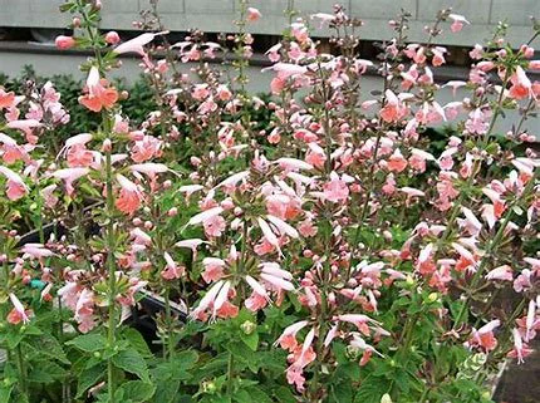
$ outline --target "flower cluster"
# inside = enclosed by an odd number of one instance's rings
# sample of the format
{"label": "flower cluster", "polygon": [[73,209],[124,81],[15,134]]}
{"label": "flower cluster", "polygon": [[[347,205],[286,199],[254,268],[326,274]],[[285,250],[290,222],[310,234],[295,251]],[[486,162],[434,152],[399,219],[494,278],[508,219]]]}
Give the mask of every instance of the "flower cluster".
{"label": "flower cluster", "polygon": [[[5,118],[0,136],[5,207],[0,208],[3,270],[0,304],[5,320],[1,339],[18,365],[5,367],[8,391],[28,400],[41,395],[33,383],[61,382],[62,402],[71,402],[71,362],[79,378],[77,398],[86,394],[112,402],[172,401],[177,393],[190,394],[193,401],[300,401],[304,402],[389,401],[487,401],[484,382],[508,356],[524,362],[540,324],[538,233],[540,214],[539,157],[532,144],[537,138],[525,128],[540,104],[540,82],[533,76],[540,68],[531,44],[508,44],[498,31],[487,45],[477,45],[470,53],[472,65],[463,81],[436,81],[437,68],[445,64],[450,52],[436,42],[446,29],[455,34],[470,24],[464,17],[443,9],[427,32],[426,43],[407,44],[408,14],[390,22],[396,37],[382,45],[378,62],[363,59],[357,52],[362,21],[348,16],[343,7],[302,19],[289,9],[290,23],[281,41],[266,52],[269,65],[262,73],[273,75],[268,96],[253,96],[246,91],[248,62],[253,53],[250,26],[265,17],[245,0],[240,1],[237,33],[209,41],[201,31],[193,31],[181,42],[172,44],[157,12],[157,0],[139,25],[149,31],[123,43],[116,32],[99,32],[99,1],[71,0],[62,9],[75,14],[73,26],[87,33],[79,37],[61,36],[57,40],[58,49],[90,48],[96,55],[81,67],[88,75],[78,103],[101,119],[98,130],[75,134],[62,144],[54,145],[55,128],[69,123],[69,116],[51,82],[22,96],[0,89],[0,106]],[[156,108],[137,126],[122,109],[122,101],[131,96],[106,79],[109,70],[121,68],[120,56],[134,53],[154,91]],[[152,357],[140,334],[128,326],[148,298],[159,302],[163,312],[152,311],[153,335],[162,344],[163,358]],[[39,334],[57,348],[55,376],[36,382],[32,366],[49,358],[23,353],[22,348],[36,350]],[[332,30],[332,54],[321,51],[310,24]],[[219,56],[224,61],[232,48],[234,75],[208,63]],[[38,240],[26,241],[18,235],[22,228],[36,229]],[[382,87],[377,93],[363,91],[366,81],[376,79]],[[508,126],[510,110],[520,110],[516,121]],[[440,99],[443,92],[455,99],[447,104]],[[138,380],[126,380],[122,372],[133,374]],[[512,129],[500,136],[502,124]],[[50,232],[44,219],[54,223]]]}

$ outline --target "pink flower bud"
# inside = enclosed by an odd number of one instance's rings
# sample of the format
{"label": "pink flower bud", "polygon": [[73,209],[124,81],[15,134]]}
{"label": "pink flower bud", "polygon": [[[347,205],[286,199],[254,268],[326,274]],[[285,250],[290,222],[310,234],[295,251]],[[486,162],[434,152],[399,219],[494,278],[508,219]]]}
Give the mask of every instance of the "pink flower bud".
{"label": "pink flower bud", "polygon": [[63,50],[67,50],[73,48],[76,44],[76,43],[74,38],[70,36],[60,35],[55,40],[55,44],[58,49]]}
{"label": "pink flower bud", "polygon": [[115,45],[119,43],[120,42],[120,38],[119,34],[115,31],[109,31],[105,36],[105,40],[108,44],[113,45]]}
{"label": "pink flower bud", "polygon": [[112,141],[109,139],[105,139],[103,143],[102,150],[102,152],[110,152],[112,149]]}
{"label": "pink flower bud", "polygon": [[168,213],[167,213],[169,217],[173,217],[177,215],[178,213],[178,209],[176,207],[172,207],[174,208],[169,209]]}

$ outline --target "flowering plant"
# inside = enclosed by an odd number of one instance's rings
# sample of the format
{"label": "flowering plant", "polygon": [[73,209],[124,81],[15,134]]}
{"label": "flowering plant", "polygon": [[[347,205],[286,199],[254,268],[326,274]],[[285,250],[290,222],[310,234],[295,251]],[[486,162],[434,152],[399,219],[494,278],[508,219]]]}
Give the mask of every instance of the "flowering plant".
{"label": "flowering plant", "polygon": [[[504,25],[487,44],[474,46],[468,81],[435,82],[433,70],[446,63],[447,49],[434,43],[447,28],[453,33],[467,28],[468,20],[447,10],[440,11],[423,44],[407,43],[408,13],[390,22],[396,37],[382,45],[377,63],[358,56],[360,20],[348,16],[342,7],[303,19],[289,6],[290,25],[280,42],[267,51],[272,98],[266,101],[247,92],[247,67],[253,52],[250,26],[265,16],[241,0],[236,32],[211,43],[201,31],[193,31],[180,43],[170,43],[154,0],[139,25],[147,32],[123,43],[117,33],[99,31],[100,0],[69,0],[61,9],[72,14],[77,36],[58,36],[57,47],[92,49],[96,54],[80,67],[88,76],[78,102],[101,120],[92,133],[74,133],[56,152],[50,145],[58,128],[70,121],[52,82],[21,95],[2,90],[1,173],[4,202],[1,209],[2,267],[0,343],[7,351],[0,401],[13,402],[290,402],[490,402],[487,380],[507,357],[522,363],[531,352],[529,345],[540,325],[538,230],[540,203],[537,157],[526,124],[540,104],[540,82],[531,80],[530,71],[540,70],[531,45],[540,32],[536,25],[531,42],[517,47],[504,39]],[[106,76],[120,67],[123,54],[135,54],[154,92],[156,109],[138,126],[121,109],[130,93],[118,90]],[[148,297],[160,302],[163,309],[152,314],[154,345],[131,325],[133,314]],[[438,156],[431,152],[430,128],[446,124],[455,127]],[[319,26],[333,30],[332,53],[323,53],[310,33]],[[20,211],[28,211],[38,240],[24,241]],[[510,110],[519,111],[502,147],[498,133]],[[367,73],[379,75],[382,89],[371,94],[363,90]],[[442,106],[438,93],[450,87],[456,100]],[[213,67],[207,61],[218,56],[233,62],[224,69]],[[259,125],[270,110],[270,125]],[[51,232],[44,222],[56,223]]]}

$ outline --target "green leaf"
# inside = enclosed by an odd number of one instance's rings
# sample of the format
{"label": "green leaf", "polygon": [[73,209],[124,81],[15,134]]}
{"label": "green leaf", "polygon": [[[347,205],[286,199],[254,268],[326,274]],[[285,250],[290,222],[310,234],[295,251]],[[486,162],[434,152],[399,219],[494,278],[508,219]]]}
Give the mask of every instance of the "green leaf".
{"label": "green leaf", "polygon": [[126,328],[122,333],[123,337],[128,341],[131,346],[135,349],[142,355],[145,357],[152,357],[153,355],[148,345],[140,333],[136,330],[132,328]]}
{"label": "green leaf", "polygon": [[11,394],[14,387],[14,385],[12,385],[8,387],[4,387],[0,388],[0,403],[9,403]]}
{"label": "green leaf", "polygon": [[149,400],[154,395],[155,391],[155,386],[150,383],[137,380],[131,381],[125,383],[119,388],[118,392],[122,393],[123,397],[123,401],[130,401],[134,403],[142,403]]}
{"label": "green leaf", "polygon": [[62,347],[62,346],[56,338],[49,334],[44,334],[40,336],[33,338],[31,342],[32,346],[34,347],[41,356],[46,356],[57,360],[65,364],[70,365],[71,363],[67,357]]}
{"label": "green leaf", "polygon": [[71,345],[83,351],[92,353],[105,349],[107,342],[106,338],[102,335],[98,333],[88,334],[77,337],[70,341],[65,344]]}
{"label": "green leaf", "polygon": [[292,392],[290,388],[284,387],[283,386],[274,391],[274,395],[277,401],[281,403],[295,403],[298,401],[297,400]]}
{"label": "green leaf", "polygon": [[171,381],[163,381],[158,383],[156,391],[154,398],[154,403],[173,403],[176,396],[180,387],[180,381],[169,380]]}
{"label": "green leaf", "polygon": [[250,335],[246,335],[244,332],[240,333],[240,336],[242,340],[251,350],[256,351],[257,351],[258,346],[259,342],[259,334],[256,332],[251,333]]}
{"label": "green leaf", "polygon": [[60,379],[65,376],[66,372],[64,369],[54,362],[51,361],[46,363],[41,363],[33,367],[33,368],[29,375],[29,381],[36,383],[49,384],[54,382],[58,379]]}
{"label": "green leaf", "polygon": [[343,382],[337,385],[331,385],[329,403],[353,403],[353,389],[351,383]]}
{"label": "green leaf", "polygon": [[77,394],[77,398],[81,397],[86,391],[88,389],[93,386],[101,380],[104,376],[106,372],[106,365],[100,364],[87,369],[82,372],[79,376],[78,381]]}
{"label": "green leaf", "polygon": [[251,402],[264,403],[273,403],[272,400],[268,394],[261,389],[257,387],[248,387],[250,388],[246,388],[246,390],[251,397]]}
{"label": "green leaf", "polygon": [[112,357],[112,361],[115,366],[125,371],[136,375],[143,380],[149,383],[150,382],[148,368],[146,362],[144,358],[137,350],[133,349],[121,351],[118,354]]}
{"label": "green leaf", "polygon": [[235,393],[233,398],[234,402],[241,403],[252,403],[253,401],[249,393],[245,390],[241,390]]}

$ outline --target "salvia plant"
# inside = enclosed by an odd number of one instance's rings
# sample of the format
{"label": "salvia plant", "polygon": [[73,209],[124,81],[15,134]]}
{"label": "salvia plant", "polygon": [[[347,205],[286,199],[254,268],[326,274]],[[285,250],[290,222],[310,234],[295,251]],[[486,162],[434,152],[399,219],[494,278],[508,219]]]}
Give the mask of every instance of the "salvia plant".
{"label": "salvia plant", "polygon": [[[179,43],[171,42],[154,0],[137,24],[145,33],[123,43],[117,33],[100,31],[100,0],[69,0],[60,8],[71,15],[75,35],[57,37],[57,47],[93,50],[93,55],[80,68],[87,77],[78,102],[94,116],[96,130],[58,139],[71,117],[53,83],[26,83],[21,94],[0,89],[1,129],[0,204],[0,343],[4,352],[0,402],[217,403],[283,402],[388,403],[491,402],[492,380],[507,360],[525,361],[540,324],[539,159],[526,124],[540,105],[540,82],[530,78],[540,67],[532,46],[540,27],[534,25],[529,44],[508,44],[504,24],[486,44],[473,47],[467,81],[435,82],[434,71],[445,63],[448,52],[436,39],[468,28],[467,18],[442,9],[421,44],[408,42],[409,15],[405,12],[389,23],[395,37],[381,44],[377,61],[366,60],[358,53],[363,22],[336,5],[333,13],[301,17],[290,0],[286,13],[290,23],[281,40],[269,49],[270,97],[256,97],[247,92],[249,61],[253,54],[251,28],[263,16],[245,0],[239,1],[235,33],[210,39],[201,31],[193,30]],[[155,107],[142,121],[132,121],[123,106],[131,95],[107,78],[112,70],[121,68],[121,54],[138,58]],[[140,330],[141,307],[151,299],[158,308],[145,313],[152,330]],[[311,36],[321,28],[333,32],[329,47],[323,47]],[[367,74],[379,76],[382,87],[373,93],[363,89]],[[451,128],[436,147],[430,133],[436,127]],[[441,105],[438,92],[453,90],[454,101]]]}

